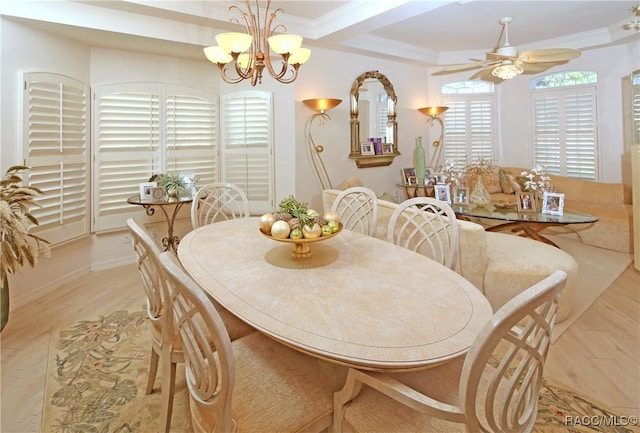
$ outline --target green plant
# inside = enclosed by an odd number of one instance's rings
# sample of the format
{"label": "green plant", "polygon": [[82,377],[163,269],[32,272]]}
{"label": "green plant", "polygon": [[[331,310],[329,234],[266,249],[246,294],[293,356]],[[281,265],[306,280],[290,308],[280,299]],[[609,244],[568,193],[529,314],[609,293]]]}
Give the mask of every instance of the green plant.
{"label": "green plant", "polygon": [[167,191],[175,190],[176,191],[183,191],[187,188],[183,177],[181,174],[173,173],[170,173],[159,176],[158,185],[167,188]]}
{"label": "green plant", "polygon": [[8,273],[13,273],[26,264],[35,265],[39,254],[44,253],[48,258],[49,254],[49,242],[44,239],[28,232],[32,225],[38,225],[38,221],[30,212],[30,207],[38,205],[34,199],[43,193],[33,186],[23,186],[19,172],[29,168],[24,166],[11,166],[0,181],[0,281],[2,285],[0,295],[0,331],[4,328],[8,320],[9,310],[9,300]]}

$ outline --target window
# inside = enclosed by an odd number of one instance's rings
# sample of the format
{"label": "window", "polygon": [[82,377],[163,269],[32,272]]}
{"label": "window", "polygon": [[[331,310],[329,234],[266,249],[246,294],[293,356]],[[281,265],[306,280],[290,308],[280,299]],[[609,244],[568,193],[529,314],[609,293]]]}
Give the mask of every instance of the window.
{"label": "window", "polygon": [[443,85],[441,89],[443,96],[443,103],[450,108],[443,114],[444,128],[444,159],[454,161],[458,166],[462,166],[469,162],[476,161],[480,159],[495,159],[495,104],[493,83],[478,81],[465,81]]}
{"label": "window", "polygon": [[198,177],[200,185],[218,179],[217,154],[217,101],[215,97],[194,89],[158,83],[125,83],[96,87],[94,94],[94,124],[93,215],[94,232],[125,227],[126,218],[139,212],[140,208],[126,203],[127,198],[138,193],[138,184],[147,181],[152,174],[171,172],[191,173]]}
{"label": "window", "polygon": [[222,179],[226,182],[234,183],[246,192],[250,205],[250,214],[260,214],[272,211],[275,207],[274,197],[272,96],[269,92],[255,91],[240,91],[227,94],[221,96],[221,139]]}
{"label": "window", "polygon": [[89,173],[88,164],[89,122],[88,85],[68,77],[46,73],[29,73],[24,75],[24,128],[26,164],[31,167],[27,178],[29,184],[42,190],[43,194],[37,201],[42,206],[33,210],[33,214],[38,220],[39,226],[32,230],[53,244],[60,243],[89,233]]}
{"label": "window", "polygon": [[596,181],[598,168],[597,147],[596,88],[593,82],[597,80],[597,75],[588,72],[576,73],[565,72],[538,78],[532,81],[533,145],[534,164],[543,166],[548,173]]}

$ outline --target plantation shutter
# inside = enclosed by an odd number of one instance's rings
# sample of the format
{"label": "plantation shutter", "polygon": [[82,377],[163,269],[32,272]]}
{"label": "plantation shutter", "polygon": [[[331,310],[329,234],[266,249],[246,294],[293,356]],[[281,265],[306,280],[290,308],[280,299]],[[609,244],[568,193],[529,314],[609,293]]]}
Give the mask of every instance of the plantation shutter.
{"label": "plantation shutter", "polygon": [[548,173],[571,177],[596,180],[597,166],[598,162],[596,144],[597,140],[595,87],[586,87],[537,91],[533,94],[534,152],[534,163],[544,166]]}
{"label": "plantation shutter", "polygon": [[95,89],[94,100],[95,137],[94,186],[94,232],[125,227],[127,217],[142,215],[142,208],[127,203],[127,198],[138,193],[138,183],[146,182],[152,174],[160,173],[161,163],[160,84],[151,84],[132,83],[101,86]]}
{"label": "plantation shutter", "polygon": [[94,231],[100,231],[125,228],[127,218],[134,216],[143,219],[148,219],[142,207],[127,203],[127,197],[139,194],[139,184],[147,181],[153,174],[174,173],[194,174],[200,185],[217,180],[216,156],[217,138],[216,124],[217,106],[216,97],[195,89],[158,83],[124,83],[97,87],[94,93],[95,148],[94,169]]}
{"label": "plantation shutter", "polygon": [[632,103],[632,107],[633,139],[632,144],[640,144],[640,75],[634,73],[632,80],[633,89],[632,93],[633,97]]}
{"label": "plantation shutter", "polygon": [[40,224],[31,230],[54,245],[89,233],[90,221],[88,185],[89,185],[88,153],[89,133],[89,120],[88,85],[68,77],[46,73],[29,73],[24,75],[24,125],[26,164],[31,167],[25,182],[41,190],[44,194],[36,199],[40,206],[31,211]]}
{"label": "plantation shutter", "polygon": [[447,95],[444,104],[450,108],[443,114],[444,128],[444,160],[454,160],[457,166],[461,166],[480,159],[494,159],[495,153],[495,126],[494,102],[492,94],[466,94],[462,95]]}
{"label": "plantation shutter", "polygon": [[193,174],[198,181],[199,186],[214,182],[218,179],[217,154],[217,101],[211,97],[204,96],[199,92],[192,89],[171,87],[167,88],[165,100],[166,124],[166,172]]}
{"label": "plantation shutter", "polygon": [[222,181],[235,184],[245,191],[249,200],[251,214],[259,214],[269,212],[274,209],[273,186],[274,181],[272,157],[273,142],[272,119],[272,97],[270,93],[258,91],[242,91],[223,95],[221,99],[221,137]]}

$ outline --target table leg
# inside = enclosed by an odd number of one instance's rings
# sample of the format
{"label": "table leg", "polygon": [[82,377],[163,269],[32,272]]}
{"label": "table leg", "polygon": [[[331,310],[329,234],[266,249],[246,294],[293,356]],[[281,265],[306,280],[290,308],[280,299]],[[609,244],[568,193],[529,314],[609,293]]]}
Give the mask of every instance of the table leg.
{"label": "table leg", "polygon": [[[179,210],[184,204],[184,202],[176,202],[176,206],[175,206],[171,216],[167,212],[163,206],[158,206],[163,214],[168,227],[168,231],[167,236],[162,238],[163,251],[168,251],[171,249],[177,253],[177,247],[179,243],[179,237],[174,234],[174,225],[175,219]],[[155,213],[155,209],[150,205],[144,205],[147,215],[151,216]]]}
{"label": "table leg", "polygon": [[526,223],[519,221],[515,222],[511,222],[503,224],[500,224],[486,228],[486,231],[490,231],[494,232],[510,230],[513,233],[517,235],[530,238],[553,246],[559,248],[557,244],[539,233],[542,230],[553,225],[561,225],[559,224],[542,223],[538,224],[534,222]]}

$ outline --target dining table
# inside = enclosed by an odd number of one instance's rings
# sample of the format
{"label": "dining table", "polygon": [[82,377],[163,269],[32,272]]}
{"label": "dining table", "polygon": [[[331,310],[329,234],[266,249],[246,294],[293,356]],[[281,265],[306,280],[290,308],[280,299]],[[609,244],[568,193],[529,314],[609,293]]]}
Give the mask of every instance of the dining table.
{"label": "dining table", "polygon": [[335,235],[310,244],[309,254],[295,255],[291,243],[277,241],[259,231],[259,218],[249,217],[213,223],[196,229],[184,236],[178,247],[178,257],[185,271],[213,298],[231,313],[266,335],[294,349],[338,365],[378,371],[406,371],[428,368],[465,354],[481,329],[491,318],[492,310],[488,301],[478,289],[456,272],[422,255],[380,239],[344,229]]}

